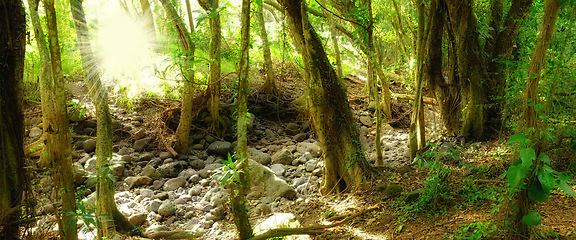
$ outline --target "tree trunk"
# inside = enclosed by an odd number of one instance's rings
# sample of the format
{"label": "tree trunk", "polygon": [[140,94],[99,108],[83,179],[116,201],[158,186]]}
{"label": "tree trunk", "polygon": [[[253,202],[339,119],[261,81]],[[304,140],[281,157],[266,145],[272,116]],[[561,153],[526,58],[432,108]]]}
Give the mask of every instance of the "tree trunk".
{"label": "tree trunk", "polygon": [[97,64],[91,47],[85,15],[81,0],[70,0],[69,2],[76,30],[77,38],[81,55],[83,69],[90,96],[96,108],[97,120],[97,135],[96,154],[97,176],[99,180],[97,184],[97,214],[111,216],[112,218],[99,219],[102,226],[98,230],[98,234],[99,238],[107,237],[110,238],[114,236],[117,230],[125,233],[130,231],[135,227],[118,211],[114,198],[115,191],[114,182],[105,175],[113,173],[110,170],[112,154],[113,137],[111,116],[109,109],[107,91],[103,86],[101,81]]}
{"label": "tree trunk", "polygon": [[487,100],[484,86],[486,77],[486,69],[482,58],[477,23],[476,19],[473,14],[471,0],[447,0],[448,11],[454,34],[457,51],[457,60],[459,77],[462,82],[462,89],[463,99],[462,103],[463,113],[463,122],[461,130],[461,136],[469,140],[482,140],[486,135],[484,135],[486,115],[486,106]]}
{"label": "tree trunk", "polygon": [[22,200],[26,185],[26,176],[24,168],[24,160],[23,142],[24,136],[22,94],[22,84],[25,54],[26,32],[26,21],[23,3],[19,0],[9,0],[0,5],[0,11],[4,13],[0,20],[0,64],[0,102],[0,227],[0,239],[20,239],[20,231],[18,221],[22,215]]}
{"label": "tree trunk", "polygon": [[336,26],[335,21],[331,14],[326,11],[324,13],[326,16],[330,26],[331,39],[334,50],[335,61],[336,65],[336,70],[337,76],[340,78],[344,78],[343,73],[341,56],[338,38],[338,34]]}
{"label": "tree trunk", "polygon": [[[187,30],[183,20],[178,14],[172,4],[169,0],[160,0],[160,1],[168,16],[172,21],[176,31],[179,36],[179,46],[185,60],[181,62],[181,70],[183,79],[182,104],[179,124],[175,134],[176,139],[175,146],[175,150],[182,154],[186,154],[189,150],[188,145],[188,140],[192,122],[194,117],[192,112],[193,108],[193,104],[194,74],[193,65],[195,50],[195,45],[192,40],[191,33]],[[192,21],[190,21],[190,28],[193,33],[194,30],[194,26]],[[187,8],[189,8],[189,4],[187,4]]]}
{"label": "tree trunk", "polygon": [[297,44],[303,47],[301,54],[304,60],[304,65],[307,72],[307,88],[310,105],[310,110],[316,133],[324,151],[324,163],[325,168],[323,185],[321,190],[322,194],[335,193],[360,187],[366,174],[371,170],[365,158],[363,150],[359,140],[359,130],[353,119],[343,84],[338,78],[328,59],[322,43],[318,35],[308,20],[305,2],[300,0],[280,0],[290,23],[293,37]]}
{"label": "tree trunk", "polygon": [[264,62],[264,66],[266,73],[266,78],[265,82],[260,91],[267,93],[275,93],[277,90],[275,80],[275,74],[273,66],[268,38],[264,17],[263,3],[262,0],[258,0],[257,3],[256,18],[259,28],[259,35],[262,41],[262,47]]}
{"label": "tree trunk", "polygon": [[425,21],[424,8],[422,0],[416,0],[416,4],[418,15],[418,24],[417,53],[417,69],[416,80],[414,108],[412,115],[410,127],[410,155],[411,159],[415,159],[417,151],[425,147],[425,132],[424,111],[422,90],[423,86],[424,68],[423,69],[424,60],[425,33]]}
{"label": "tree trunk", "polygon": [[148,39],[148,41],[156,50],[159,46],[157,40],[156,32],[154,23],[153,14],[150,8],[150,5],[149,0],[140,0],[140,2],[143,12],[144,21]]}
{"label": "tree trunk", "polygon": [[221,136],[226,130],[219,113],[220,91],[221,83],[220,79],[221,69],[220,62],[221,64],[221,26],[220,15],[218,12],[219,0],[198,0],[198,2],[203,9],[210,15],[210,33],[211,37],[209,53],[210,64],[209,65],[210,72],[209,83],[207,90],[207,94],[210,98],[208,102],[208,107],[212,120],[212,125],[211,130]]}
{"label": "tree trunk", "polygon": [[237,168],[240,181],[236,183],[237,191],[232,191],[231,196],[232,209],[234,216],[234,222],[237,228],[241,240],[250,239],[253,235],[253,231],[249,221],[248,211],[248,207],[245,199],[249,189],[246,176],[248,159],[247,148],[247,125],[249,121],[247,107],[248,85],[249,63],[250,24],[250,0],[243,0],[242,4],[241,23],[241,47],[239,67],[238,71],[239,75],[238,103],[237,138]]}
{"label": "tree trunk", "polygon": [[62,208],[62,212],[57,212],[60,235],[62,239],[77,239],[76,224],[76,217],[72,215],[76,210],[75,188],[73,182],[74,178],[72,168],[71,142],[66,103],[66,95],[65,84],[62,70],[56,18],[56,13],[53,0],[44,0],[45,5],[51,66],[52,74],[52,78],[46,78],[47,84],[52,85],[51,90],[51,99],[42,99],[43,102],[50,103],[51,107],[43,114],[47,115],[46,120],[43,124],[47,142],[47,154],[52,161],[52,165],[55,170],[53,174],[56,189],[53,193],[61,200]]}

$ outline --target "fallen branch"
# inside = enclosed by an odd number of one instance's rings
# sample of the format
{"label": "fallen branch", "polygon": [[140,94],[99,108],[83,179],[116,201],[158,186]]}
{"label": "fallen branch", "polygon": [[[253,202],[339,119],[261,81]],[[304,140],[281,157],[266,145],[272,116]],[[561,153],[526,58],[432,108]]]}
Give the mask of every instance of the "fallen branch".
{"label": "fallen branch", "polygon": [[[341,221],[332,224],[326,225],[322,225],[310,227],[302,228],[281,228],[271,229],[257,236],[251,238],[248,240],[263,240],[271,238],[287,236],[292,235],[300,235],[305,234],[310,235],[314,235],[322,233],[325,229],[332,228],[339,226],[351,220],[356,217],[368,212],[373,211],[381,207],[378,205],[373,207],[366,209],[350,215],[346,217]],[[334,218],[334,217],[330,219],[340,219],[343,217],[341,216]]]}
{"label": "fallen branch", "polygon": [[202,236],[202,232],[194,231],[177,230],[175,231],[161,231],[150,233],[143,232],[142,237],[153,239],[196,239]]}

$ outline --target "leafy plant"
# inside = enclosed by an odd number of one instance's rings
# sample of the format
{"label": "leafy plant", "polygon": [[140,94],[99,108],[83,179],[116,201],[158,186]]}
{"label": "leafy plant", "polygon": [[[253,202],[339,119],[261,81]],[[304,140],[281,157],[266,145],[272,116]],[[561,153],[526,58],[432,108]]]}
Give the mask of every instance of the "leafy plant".
{"label": "leafy plant", "polygon": [[[528,196],[530,200],[541,202],[547,201],[553,189],[559,188],[571,196],[576,196],[576,192],[567,184],[569,178],[562,173],[556,171],[548,165],[551,161],[548,155],[542,152],[537,155],[535,151],[531,146],[531,140],[525,135],[520,133],[514,135],[509,139],[508,143],[516,146],[519,150],[519,155],[520,159],[513,163],[505,174],[509,184],[509,190],[513,191],[519,191],[528,188]],[[535,211],[531,211],[522,217],[522,222],[527,225],[532,226],[538,225],[541,221],[541,217],[539,213]]]}
{"label": "leafy plant", "polygon": [[461,225],[459,229],[454,232],[454,238],[456,239],[479,240],[490,236],[493,232],[497,231],[497,226],[490,222],[477,222],[473,223]]}

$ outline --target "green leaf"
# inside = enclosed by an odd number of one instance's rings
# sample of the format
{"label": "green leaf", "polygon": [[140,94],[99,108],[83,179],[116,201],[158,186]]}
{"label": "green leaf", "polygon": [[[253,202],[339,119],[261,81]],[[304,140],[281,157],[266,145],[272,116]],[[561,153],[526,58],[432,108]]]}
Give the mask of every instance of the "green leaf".
{"label": "green leaf", "polygon": [[551,168],[551,167],[547,165],[543,165],[542,168],[545,172],[557,174],[560,174],[555,170]]}
{"label": "green leaf", "polygon": [[508,139],[508,144],[519,143],[525,143],[526,139],[527,139],[526,135],[522,134],[521,132],[510,137],[509,141]]}
{"label": "green leaf", "polygon": [[532,165],[532,161],[536,158],[536,154],[533,148],[526,148],[526,149],[522,149],[520,152],[520,156],[522,160],[522,164],[527,168],[530,168]]}
{"label": "green leaf", "polygon": [[544,202],[549,199],[550,192],[544,189],[539,181],[535,181],[529,188],[528,191],[528,198],[535,201]]}
{"label": "green leaf", "polygon": [[551,160],[550,160],[549,156],[545,153],[540,153],[539,157],[537,158],[541,161],[545,163],[550,163]]}
{"label": "green leaf", "polygon": [[562,180],[559,183],[559,188],[569,195],[575,197],[576,197],[576,191],[568,185],[566,181]]}
{"label": "green leaf", "polygon": [[521,180],[525,178],[528,172],[528,168],[527,168],[523,165],[520,165],[516,166],[510,166],[507,173],[507,177],[508,181],[512,188],[513,188],[517,187]]}
{"label": "green leaf", "polygon": [[530,211],[529,213],[522,217],[522,220],[523,224],[531,226],[535,226],[540,224],[542,220],[542,219],[539,213],[535,211]]}
{"label": "green leaf", "polygon": [[549,193],[550,191],[556,187],[556,179],[550,173],[545,171],[541,169],[540,168],[537,172],[537,176],[540,183],[541,183],[542,187],[545,191]]}

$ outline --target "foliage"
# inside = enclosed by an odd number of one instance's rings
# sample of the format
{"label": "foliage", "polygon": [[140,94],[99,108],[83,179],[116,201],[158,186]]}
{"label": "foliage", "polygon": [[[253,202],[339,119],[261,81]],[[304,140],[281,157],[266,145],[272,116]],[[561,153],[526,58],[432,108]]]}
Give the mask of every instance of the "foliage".
{"label": "foliage", "polygon": [[476,240],[484,239],[488,237],[493,233],[497,231],[497,225],[491,222],[475,222],[473,223],[460,225],[460,229],[453,232],[453,239],[457,239]]}

